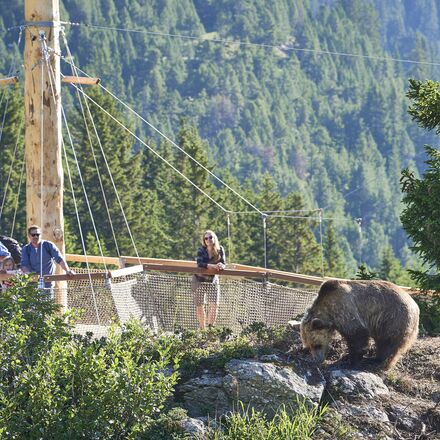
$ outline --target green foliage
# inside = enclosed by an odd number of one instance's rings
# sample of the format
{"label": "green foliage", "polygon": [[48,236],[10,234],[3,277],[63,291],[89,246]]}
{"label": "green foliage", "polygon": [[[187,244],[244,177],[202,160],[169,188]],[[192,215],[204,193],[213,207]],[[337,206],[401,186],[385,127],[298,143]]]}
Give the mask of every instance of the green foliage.
{"label": "green foliage", "polygon": [[298,399],[296,408],[287,408],[283,406],[279,408],[273,419],[269,420],[265,414],[253,409],[245,408],[241,403],[241,409],[228,415],[222,423],[223,424],[208,437],[213,440],[275,440],[296,439],[307,440],[313,438],[313,434],[326,413],[326,407],[321,408],[315,407],[311,408]]}
{"label": "green foliage", "polygon": [[[430,66],[377,61],[372,58],[388,57],[424,60],[439,57],[440,47],[435,8],[431,0],[419,0],[416,14],[412,2],[383,6],[381,2],[284,0],[251,2],[183,0],[176,2],[150,2],[142,0],[97,0],[93,7],[86,0],[64,0],[61,5],[62,19],[83,24],[66,28],[69,44],[78,65],[87,72],[102,77],[107,87],[139,111],[147,120],[217,172],[261,209],[293,209],[326,207],[326,217],[332,217],[343,260],[330,234],[325,244],[325,272],[339,276],[354,269],[356,259],[378,268],[383,250],[389,245],[404,264],[406,244],[399,220],[400,193],[397,184],[401,168],[408,166],[421,168],[416,149],[431,137],[415,130],[406,113],[405,82],[409,72],[417,78],[431,76],[433,71]],[[126,134],[121,127],[90,105],[139,253],[152,257],[193,258],[198,235],[207,226],[217,230],[225,243],[226,215]],[[82,115],[71,124],[100,237],[111,255],[135,252],[101,157],[97,159],[114,224],[113,232],[106,213]],[[281,269],[317,273],[322,272],[315,224],[310,220],[272,218],[268,220],[268,265]],[[112,100],[93,90],[91,96],[157,150],[198,184],[229,210],[240,211],[246,208],[236,197],[217,187],[204,173],[163,143],[163,138],[151,128],[128,119]],[[233,233],[231,258],[240,263],[263,264],[261,217],[243,220],[231,216]],[[20,57],[16,30],[5,32],[23,22],[23,2],[0,1],[0,71],[5,75],[13,59]],[[2,233],[11,229],[21,167],[15,165],[12,189],[6,192],[6,206],[0,221]],[[75,238],[67,243],[69,249],[82,251],[70,193],[66,179],[66,213],[69,231]],[[4,160],[0,165],[0,181],[4,184],[17,128],[13,123],[9,133],[5,132],[1,144]],[[24,187],[23,183],[14,235],[25,241]],[[79,210],[86,237],[93,229],[83,197],[79,197]],[[154,31],[125,33],[83,26],[87,23],[101,26]],[[75,101],[64,88],[64,101],[69,118],[75,114]],[[353,218],[363,218],[363,247],[353,225]],[[333,57],[325,52],[358,53],[366,57]],[[260,47],[248,44],[234,44],[232,40],[263,43]],[[14,106],[14,121],[20,116],[23,105]],[[435,84],[420,93],[435,95]],[[165,35],[201,36],[197,38],[174,38]],[[267,186],[266,173],[273,178],[273,187]],[[89,123],[92,140],[98,151],[94,131]],[[321,50],[320,55],[295,49]],[[78,176],[74,176],[75,188],[79,190]],[[182,127],[182,116],[189,121]]]}
{"label": "green foliage", "polygon": [[185,330],[176,335],[173,346],[172,357],[180,357],[180,372],[183,377],[188,377],[205,368],[213,368],[222,369],[229,360],[236,358],[251,358],[255,356],[257,352],[247,337],[243,336],[233,336],[230,330],[218,327],[214,327],[201,331]]}
{"label": "green foliage", "polygon": [[0,233],[6,235],[14,236],[19,242],[26,242],[26,218],[25,214],[26,198],[26,173],[24,165],[24,125],[23,100],[19,86],[0,89],[0,147],[2,159],[0,162],[0,201],[1,205],[0,216]]}
{"label": "green foliage", "polygon": [[382,259],[380,265],[377,275],[379,279],[390,281],[396,284],[404,286],[412,286],[415,284],[411,279],[409,272],[402,268],[400,261],[396,258],[393,251],[391,247],[387,247],[384,251],[382,255]]}
{"label": "green foliage", "polygon": [[432,296],[418,295],[413,296],[418,305],[420,309],[420,323],[419,328],[422,335],[436,336],[440,336],[440,294],[437,293]]}
{"label": "green foliage", "polygon": [[[0,372],[0,432],[10,438],[25,438],[29,439],[46,438],[72,439],[79,438],[141,438],[156,414],[160,413],[166,399],[172,392],[177,379],[178,362],[170,356],[172,340],[154,339],[139,323],[131,322],[123,329],[114,328],[107,340],[96,341],[72,336],[69,330],[68,317],[54,314],[56,307],[41,294],[25,276],[14,281],[14,286],[0,295],[0,329],[2,336],[0,343],[0,355],[2,359],[2,368]],[[166,372],[171,363],[174,371]]]}
{"label": "green foliage", "polygon": [[358,267],[358,271],[356,274],[356,279],[363,280],[369,280],[378,279],[378,274],[370,269],[366,264],[363,264]]}
{"label": "green foliage", "polygon": [[146,439],[163,440],[167,440],[194,439],[194,437],[189,434],[185,434],[179,422],[187,418],[187,412],[183,409],[178,407],[172,409],[165,413],[160,414],[158,418],[152,422],[152,423],[143,435],[142,438]]}
{"label": "green foliage", "polygon": [[[403,200],[405,207],[401,215],[403,227],[413,242],[412,247],[414,251],[428,267],[426,271],[416,270],[411,271],[411,277],[424,289],[440,290],[440,278],[439,274],[440,262],[440,253],[438,245],[440,237],[440,154],[438,150],[425,145],[425,150],[428,157],[426,161],[427,168],[423,174],[422,178],[418,178],[414,172],[407,168],[402,171],[401,181],[401,188],[404,195]],[[438,109],[440,101],[440,84],[432,81],[421,81],[411,80],[408,96],[412,101],[409,112],[415,121],[422,127],[429,130],[435,129],[438,135],[440,132],[440,113]]]}
{"label": "green foliage", "polygon": [[323,244],[324,250],[325,268],[325,272],[326,276],[331,276],[343,278],[347,274],[346,264],[341,247],[339,246],[335,230],[333,226],[332,222],[330,222],[327,228]]}
{"label": "green foliage", "polygon": [[249,339],[254,347],[260,352],[264,352],[267,350],[273,351],[275,349],[286,351],[290,348],[292,339],[286,326],[274,327],[270,327],[262,322],[254,322],[242,330],[242,335]]}

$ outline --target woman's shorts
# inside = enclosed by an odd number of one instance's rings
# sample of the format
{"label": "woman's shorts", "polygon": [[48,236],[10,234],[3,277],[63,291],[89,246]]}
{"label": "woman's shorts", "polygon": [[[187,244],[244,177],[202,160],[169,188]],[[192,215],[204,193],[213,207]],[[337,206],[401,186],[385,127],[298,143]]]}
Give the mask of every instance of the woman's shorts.
{"label": "woman's shorts", "polygon": [[202,306],[205,301],[205,296],[208,303],[212,303],[219,304],[220,295],[219,276],[214,276],[213,282],[202,282],[197,279],[195,275],[193,275],[191,285],[193,296],[194,302],[196,306]]}

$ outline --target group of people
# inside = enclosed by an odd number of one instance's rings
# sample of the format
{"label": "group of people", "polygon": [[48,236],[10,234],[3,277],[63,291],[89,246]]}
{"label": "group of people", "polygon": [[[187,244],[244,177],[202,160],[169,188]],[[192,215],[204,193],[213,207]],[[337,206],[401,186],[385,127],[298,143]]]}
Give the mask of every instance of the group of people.
{"label": "group of people", "polygon": [[[23,247],[21,257],[20,268],[18,269],[7,247],[0,242],[0,273],[15,274],[20,273],[35,273],[41,276],[55,274],[55,264],[59,264],[62,269],[69,275],[75,275],[74,271],[70,268],[57,247],[53,242],[42,239],[41,227],[33,225],[28,228],[29,243]],[[197,320],[201,329],[215,325],[217,317],[220,294],[219,279],[217,275],[194,274],[192,280],[192,290]],[[196,259],[198,267],[218,271],[222,271],[226,266],[225,252],[218,239],[217,235],[211,230],[207,230],[202,234],[201,245],[198,249]],[[6,279],[1,284],[3,290],[10,286],[10,282]],[[47,281],[44,285],[44,289],[52,289],[53,283]],[[205,313],[205,299],[207,303],[207,309]]]}
{"label": "group of people", "polygon": [[[42,239],[41,228],[37,225],[33,225],[28,228],[28,233],[29,243],[23,247],[21,255],[20,268],[18,269],[7,247],[0,242],[0,273],[14,274],[19,273],[35,273],[42,276],[55,274],[55,264],[59,264],[62,269],[69,275],[74,275],[75,273],[68,265],[57,246],[53,242]],[[53,286],[53,282],[46,282],[43,287],[50,290]],[[2,281],[2,289],[9,287],[9,281]]]}

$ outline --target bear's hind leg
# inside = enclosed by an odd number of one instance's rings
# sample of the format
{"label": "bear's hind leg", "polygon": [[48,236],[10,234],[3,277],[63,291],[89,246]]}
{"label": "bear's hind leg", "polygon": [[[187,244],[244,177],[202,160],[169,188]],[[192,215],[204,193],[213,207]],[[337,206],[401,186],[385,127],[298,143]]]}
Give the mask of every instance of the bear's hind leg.
{"label": "bear's hind leg", "polygon": [[385,370],[392,368],[397,362],[400,357],[400,343],[395,342],[391,339],[381,339],[376,342],[376,358],[378,362],[382,364],[382,368]]}

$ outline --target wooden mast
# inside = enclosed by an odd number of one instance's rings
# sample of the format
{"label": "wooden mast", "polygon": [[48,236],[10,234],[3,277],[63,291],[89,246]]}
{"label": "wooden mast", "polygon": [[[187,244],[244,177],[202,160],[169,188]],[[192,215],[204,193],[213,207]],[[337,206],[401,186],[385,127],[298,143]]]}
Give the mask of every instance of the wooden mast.
{"label": "wooden mast", "polygon": [[[53,53],[59,53],[59,41],[60,21],[58,0],[25,0],[25,19],[26,23],[24,56],[25,88],[24,94],[25,106],[25,127],[26,195],[27,225],[36,224],[41,226],[43,238],[54,242],[63,254],[65,254],[63,206],[63,175],[61,151],[62,142],[61,121],[61,101],[60,58]],[[67,306],[67,294],[65,286],[57,284],[55,291],[55,302],[64,307]],[[48,64],[51,70],[51,78],[49,77]],[[49,51],[42,50],[46,45]],[[57,265],[57,271],[61,270]]]}

